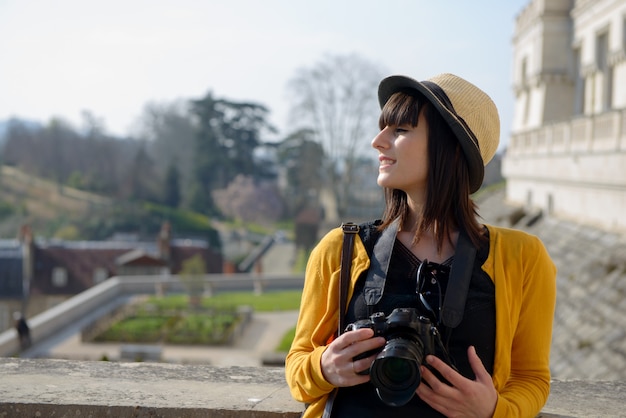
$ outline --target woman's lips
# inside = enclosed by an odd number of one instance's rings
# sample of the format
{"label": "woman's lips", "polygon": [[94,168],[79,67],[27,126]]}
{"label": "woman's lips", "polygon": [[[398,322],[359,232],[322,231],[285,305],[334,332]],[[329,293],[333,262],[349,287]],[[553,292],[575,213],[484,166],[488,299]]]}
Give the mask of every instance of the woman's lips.
{"label": "woman's lips", "polygon": [[394,164],[395,162],[396,161],[388,157],[382,156],[380,156],[379,159],[379,168],[381,168],[389,166]]}

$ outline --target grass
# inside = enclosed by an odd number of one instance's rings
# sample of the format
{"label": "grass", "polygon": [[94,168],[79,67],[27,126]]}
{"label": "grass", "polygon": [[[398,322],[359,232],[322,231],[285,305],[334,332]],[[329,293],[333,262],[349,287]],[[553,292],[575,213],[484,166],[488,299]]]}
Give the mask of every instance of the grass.
{"label": "grass", "polygon": [[[96,341],[110,341],[133,343],[157,343],[218,345],[227,343],[233,330],[240,319],[237,313],[237,307],[250,306],[255,312],[265,312],[299,310],[301,291],[275,291],[258,295],[248,292],[231,292],[203,298],[199,307],[190,307],[188,295],[172,295],[165,297],[151,297],[136,306],[134,314],[118,322],[97,337]],[[286,335],[277,351],[287,351],[291,343],[295,329]]]}
{"label": "grass", "polygon": [[278,352],[288,352],[295,336],[295,327],[293,327],[293,328],[286,332],[278,346],[275,351]]}
{"label": "grass", "polygon": [[[300,305],[301,291],[275,291],[273,292],[268,292],[258,295],[248,292],[231,292],[219,293],[211,297],[206,297],[202,298],[201,307],[207,309],[215,309],[232,308],[240,306],[251,306],[255,312],[264,312],[298,310]],[[152,297],[147,300],[146,305],[148,309],[165,310],[185,310],[189,308],[188,295],[173,295],[161,298]]]}

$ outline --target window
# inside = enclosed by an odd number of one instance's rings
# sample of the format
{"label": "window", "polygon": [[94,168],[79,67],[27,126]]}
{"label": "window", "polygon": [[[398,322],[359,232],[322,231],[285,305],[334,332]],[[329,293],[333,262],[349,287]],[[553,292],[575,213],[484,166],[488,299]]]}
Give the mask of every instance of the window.
{"label": "window", "polygon": [[622,24],[622,48],[626,53],[626,15],[623,19]]}
{"label": "window", "polygon": [[552,194],[548,194],[547,199],[547,206],[546,211],[548,215],[552,215],[554,211],[554,198]]}
{"label": "window", "polygon": [[528,124],[530,109],[531,92],[530,90],[528,78],[528,62],[527,58],[523,58],[521,65],[521,81],[522,91],[525,97],[524,107],[523,111],[522,120],[524,125]]}
{"label": "window", "polygon": [[67,286],[68,280],[67,274],[67,270],[65,268],[61,267],[55,267],[52,272],[52,285],[56,287],[63,287]]}
{"label": "window", "polygon": [[596,62],[600,78],[600,89],[598,98],[601,105],[599,111],[603,112],[611,109],[612,105],[612,79],[613,73],[612,68],[609,64],[609,46],[608,31],[598,34],[596,41]]}
{"label": "window", "polygon": [[582,115],[584,112],[585,86],[585,79],[582,74],[582,68],[581,70],[582,61],[581,63],[582,58],[581,51],[580,47],[575,49],[573,54],[574,60],[573,66],[574,70],[575,89],[574,106],[574,115]]}

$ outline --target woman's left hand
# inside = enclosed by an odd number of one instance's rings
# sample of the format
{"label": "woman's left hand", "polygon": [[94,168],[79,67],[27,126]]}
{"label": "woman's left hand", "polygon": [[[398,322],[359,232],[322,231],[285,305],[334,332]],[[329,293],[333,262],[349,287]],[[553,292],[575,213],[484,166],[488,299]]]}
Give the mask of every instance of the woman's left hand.
{"label": "woman's left hand", "polygon": [[451,385],[441,381],[426,367],[421,366],[422,378],[428,384],[420,384],[415,393],[430,406],[447,417],[472,417],[483,418],[492,417],[497,402],[498,396],[490,376],[476,353],[474,346],[468,348],[468,359],[476,378],[472,380],[468,379],[457,372],[440,359],[430,354],[427,358],[428,364],[439,372]]}

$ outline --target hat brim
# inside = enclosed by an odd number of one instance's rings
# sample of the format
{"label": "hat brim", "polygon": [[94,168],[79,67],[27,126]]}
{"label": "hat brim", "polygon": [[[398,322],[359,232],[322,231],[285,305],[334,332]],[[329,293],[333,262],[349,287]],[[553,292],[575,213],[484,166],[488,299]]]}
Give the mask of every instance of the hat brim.
{"label": "hat brim", "polygon": [[397,92],[409,89],[415,90],[422,94],[433,106],[439,113],[457,138],[465,155],[469,170],[470,193],[474,193],[481,187],[484,176],[484,163],[478,145],[478,141],[472,131],[457,113],[455,112],[451,102],[443,90],[434,83],[428,81],[420,82],[409,77],[397,75],[387,77],[380,82],[378,92],[378,98],[381,110],[392,95]]}

